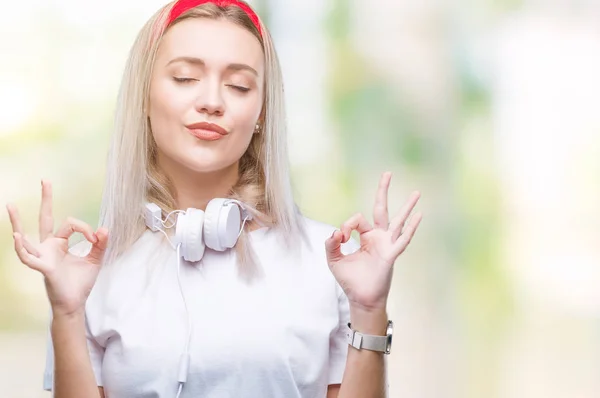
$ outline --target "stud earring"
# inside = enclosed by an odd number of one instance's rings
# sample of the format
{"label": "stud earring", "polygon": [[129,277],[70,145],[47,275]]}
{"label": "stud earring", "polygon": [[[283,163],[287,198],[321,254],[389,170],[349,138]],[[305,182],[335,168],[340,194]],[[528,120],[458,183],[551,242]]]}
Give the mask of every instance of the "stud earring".
{"label": "stud earring", "polygon": [[260,130],[260,125],[258,124],[256,124],[255,129],[255,133],[258,133]]}

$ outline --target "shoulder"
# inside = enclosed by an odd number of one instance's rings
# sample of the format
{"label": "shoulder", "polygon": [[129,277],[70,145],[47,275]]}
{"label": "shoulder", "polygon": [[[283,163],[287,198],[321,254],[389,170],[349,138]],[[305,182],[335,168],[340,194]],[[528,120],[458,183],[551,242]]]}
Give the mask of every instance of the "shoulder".
{"label": "shoulder", "polygon": [[[327,265],[327,257],[325,247],[325,241],[332,236],[333,232],[339,229],[339,228],[329,224],[303,216],[303,220],[306,237],[309,243],[310,249],[316,264],[318,264],[318,268],[322,270],[326,280],[332,281],[335,295],[338,299],[345,297],[343,290],[330,271]],[[341,245],[341,250],[343,254],[348,255],[360,249],[360,243],[355,239],[351,237],[347,242]],[[340,303],[343,307],[345,304],[343,299]]]}
{"label": "shoulder", "polygon": [[[324,250],[325,241],[332,236],[333,232],[339,228],[329,224],[303,216],[302,221],[304,225],[306,236],[311,246],[321,248]],[[346,243],[342,244],[342,253],[347,254],[352,253],[360,248],[360,244],[352,236]]]}
{"label": "shoulder", "polygon": [[[100,269],[98,276],[88,299],[88,306],[92,308],[119,307],[127,297],[134,297],[143,291],[149,279],[153,277],[155,272],[159,275],[172,263],[168,261],[172,256],[172,250],[163,240],[163,236],[148,230],[131,246],[112,261],[104,264]],[[69,251],[73,254],[84,256],[89,252],[91,246],[90,242],[85,241],[73,246]]]}
{"label": "shoulder", "polygon": [[[133,244],[122,253],[121,253],[109,264],[105,264],[111,266],[118,264],[121,268],[123,264],[131,264],[132,260],[150,253],[155,254],[154,251],[164,245],[164,239],[162,235],[147,230],[139,236]],[[68,249],[69,253],[77,256],[84,257],[88,255],[92,247],[92,243],[84,239],[81,241],[73,244]]]}

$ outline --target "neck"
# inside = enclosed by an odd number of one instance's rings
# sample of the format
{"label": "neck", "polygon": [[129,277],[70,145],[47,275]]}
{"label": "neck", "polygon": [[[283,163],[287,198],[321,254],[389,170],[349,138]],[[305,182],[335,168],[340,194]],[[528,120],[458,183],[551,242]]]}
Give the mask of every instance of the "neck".
{"label": "neck", "polygon": [[173,185],[176,204],[177,208],[183,210],[190,208],[194,208],[205,210],[209,201],[215,198],[223,198],[228,196],[231,189],[238,180],[238,162],[224,169],[206,173],[201,173],[195,172],[173,162],[171,162],[159,155],[159,163],[161,168],[167,175]]}

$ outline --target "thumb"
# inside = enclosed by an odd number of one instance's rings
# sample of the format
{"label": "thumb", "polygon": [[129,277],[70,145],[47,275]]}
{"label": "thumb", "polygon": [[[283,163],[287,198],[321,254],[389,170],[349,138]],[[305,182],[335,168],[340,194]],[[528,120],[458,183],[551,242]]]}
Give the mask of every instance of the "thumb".
{"label": "thumb", "polygon": [[104,228],[99,228],[96,233],[98,239],[96,243],[94,243],[90,252],[87,257],[89,261],[97,265],[101,265],[107,247],[108,239],[108,231]]}
{"label": "thumb", "polygon": [[338,230],[335,230],[332,235],[325,241],[325,245],[327,260],[330,265],[335,262],[339,261],[343,256],[341,249],[341,244],[344,236],[342,232]]}

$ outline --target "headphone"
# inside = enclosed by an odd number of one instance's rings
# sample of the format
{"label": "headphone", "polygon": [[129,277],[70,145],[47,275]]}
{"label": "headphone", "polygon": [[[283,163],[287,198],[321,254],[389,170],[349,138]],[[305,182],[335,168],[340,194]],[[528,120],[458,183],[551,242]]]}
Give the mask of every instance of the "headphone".
{"label": "headphone", "polygon": [[[187,316],[187,336],[185,346],[180,359],[178,371],[178,390],[175,398],[179,398],[183,387],[186,382],[189,371],[190,356],[189,352],[192,335],[193,324],[181,282],[180,276],[181,260],[182,256],[186,261],[196,262],[201,260],[206,247],[221,252],[234,247],[247,221],[253,218],[242,203],[234,199],[222,198],[215,198],[208,203],[205,211],[194,208],[189,208],[185,211],[175,210],[169,213],[163,221],[162,216],[162,209],[154,203],[146,203],[143,214],[146,226],[154,232],[159,231],[163,233],[171,245],[177,251],[177,280]],[[174,242],[170,239],[165,230],[176,226]],[[172,213],[178,213],[176,222],[170,225],[166,225]]]}
{"label": "headphone", "polygon": [[[206,247],[221,252],[234,247],[247,221],[252,219],[252,215],[248,212],[243,204],[235,199],[221,198],[214,198],[208,204],[205,211],[190,207],[186,211],[176,210],[168,214],[164,222],[162,218],[162,210],[155,203],[146,203],[144,210],[144,218],[147,227],[154,231],[163,232],[173,247],[180,246],[180,254],[186,261],[197,262],[202,258]],[[175,241],[171,240],[163,229],[171,228],[175,225]],[[173,213],[178,213],[177,220],[173,225],[167,226],[167,222]]]}

